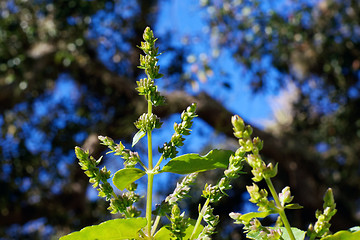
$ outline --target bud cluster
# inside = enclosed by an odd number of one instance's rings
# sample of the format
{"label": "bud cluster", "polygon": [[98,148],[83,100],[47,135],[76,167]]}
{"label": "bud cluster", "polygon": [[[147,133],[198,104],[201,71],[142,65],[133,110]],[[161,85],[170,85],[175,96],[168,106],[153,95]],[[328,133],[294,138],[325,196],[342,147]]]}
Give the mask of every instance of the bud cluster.
{"label": "bud cluster", "polygon": [[252,169],[251,171],[254,177],[251,179],[255,182],[258,182],[264,179],[273,195],[274,200],[268,201],[268,192],[264,189],[260,189],[254,182],[251,186],[247,186],[247,190],[250,195],[249,201],[256,204],[258,207],[258,212],[243,215],[239,213],[231,213],[229,216],[237,221],[235,223],[244,225],[244,229],[246,229],[248,238],[255,239],[253,236],[257,236],[256,239],[273,240],[281,238],[281,231],[278,227],[283,224],[284,219],[279,217],[275,228],[263,227],[257,218],[262,218],[275,213],[284,215],[284,209],[296,209],[303,208],[298,204],[289,204],[293,199],[289,187],[285,187],[278,196],[270,179],[277,175],[277,163],[274,167],[272,163],[266,165],[258,152],[263,148],[263,142],[257,136],[251,140],[252,129],[249,125],[245,126],[244,120],[236,115],[232,117],[232,122],[234,134],[239,140],[239,144],[240,146],[236,153],[239,157],[243,157]]}
{"label": "bud cluster", "polygon": [[232,123],[235,137],[239,138],[239,142],[240,148],[238,149],[244,156],[246,153],[250,153],[246,157],[247,163],[252,167],[253,181],[258,182],[264,178],[268,179],[273,177],[277,175],[277,165],[273,166],[272,162],[266,165],[259,154],[259,152],[263,146],[263,141],[256,137],[251,140],[251,135],[253,131],[250,125],[245,125],[243,120],[237,115],[232,116]]}
{"label": "bud cluster", "polygon": [[247,234],[248,239],[270,240],[277,240],[281,239],[282,232],[278,224],[274,227],[266,227],[262,225],[260,221],[256,218],[242,218],[243,215],[240,213],[229,213],[230,217],[236,221],[235,223],[244,225],[244,230]]}
{"label": "bud cluster", "polygon": [[158,59],[156,57],[160,55],[159,53],[158,55],[158,48],[155,47],[155,44],[156,40],[151,29],[148,27],[144,30],[143,38],[145,42],[141,42],[141,46],[139,48],[144,51],[145,55],[140,55],[140,64],[139,68],[144,69],[146,74],[147,74],[148,78],[153,79],[157,79],[162,77],[163,75],[159,73],[159,66],[157,66]]}
{"label": "bud cluster", "polygon": [[206,183],[203,191],[202,194],[203,197],[209,199],[211,203],[219,201],[224,195],[224,194],[220,189],[218,184],[213,186],[214,185],[208,184]]}
{"label": "bud cluster", "polygon": [[151,131],[156,128],[160,128],[162,124],[160,121],[160,117],[159,119],[155,114],[150,113],[152,114],[143,113],[135,123],[136,128],[145,132]]}
{"label": "bud cluster", "polygon": [[213,214],[213,208],[212,208],[209,206],[207,206],[203,219],[207,224],[199,235],[197,239],[206,240],[210,240],[212,235],[216,232],[216,227],[219,222],[219,216]]}
{"label": "bud cluster", "polygon": [[117,198],[112,198],[110,201],[110,206],[108,209],[112,214],[121,213],[121,214],[126,216],[127,217],[136,217],[140,216],[140,211],[139,211],[132,205],[140,199],[140,196],[137,194],[135,192],[137,188],[137,184],[133,183],[132,183],[130,187],[128,187],[129,191],[117,196]]}
{"label": "bud cluster", "polygon": [[107,152],[110,153],[115,152],[114,156],[115,155],[119,155],[125,160],[124,165],[127,168],[131,168],[135,166],[140,160],[140,158],[137,152],[133,152],[128,149],[125,149],[125,147],[120,141],[119,144],[115,144],[114,140],[109,137],[99,136],[98,138],[100,141],[102,145],[108,146],[111,151]]}
{"label": "bud cluster", "polygon": [[75,150],[76,155],[79,161],[79,164],[89,178],[89,182],[92,183],[93,188],[97,188],[100,197],[104,197],[108,200],[110,199],[113,192],[113,190],[111,186],[107,181],[110,177],[111,173],[107,170],[105,166],[100,170],[97,166],[101,161],[101,158],[97,160],[95,160],[91,155],[90,157],[89,151],[85,151],[79,147],[76,147]]}
{"label": "bud cluster", "polygon": [[179,201],[188,196],[189,195],[187,195],[190,190],[190,185],[193,184],[198,174],[199,173],[192,173],[190,174],[189,174],[185,177],[183,179],[181,182],[182,183],[177,183],[177,185],[173,193],[166,197],[165,202],[167,202],[171,205],[172,205]]}
{"label": "bud cluster", "polygon": [[157,207],[154,214],[163,216],[171,211],[171,207],[178,202],[184,198],[188,196],[189,195],[187,195],[190,190],[190,185],[194,183],[198,174],[199,173],[191,173],[184,177],[182,181],[179,183],[177,183],[177,185],[174,191],[174,192],[167,196],[163,202],[159,205]]}
{"label": "bud cluster", "polygon": [[196,104],[192,102],[192,105],[187,108],[185,112],[184,110],[181,115],[181,120],[182,120],[180,124],[176,123],[174,123],[174,128],[175,132],[172,136],[170,142],[164,143],[163,147],[159,148],[159,152],[163,154],[164,159],[177,157],[176,156],[178,152],[176,148],[184,145],[183,142],[185,139],[181,136],[186,135],[190,135],[190,128],[192,127],[193,121],[192,123],[193,118],[197,117],[196,113],[195,112],[196,108]]}
{"label": "bud cluster", "polygon": [[140,81],[137,81],[137,84],[139,86],[135,89],[139,92],[139,95],[144,95],[147,101],[148,100],[149,101],[150,100],[154,106],[160,106],[164,104],[164,100],[165,101],[163,96],[161,96],[159,91],[157,91],[157,87],[152,79],[144,78],[145,79],[140,79]]}
{"label": "bud cluster", "polygon": [[249,201],[256,204],[259,208],[258,211],[261,212],[277,213],[274,201],[269,201],[267,197],[268,195],[267,191],[265,189],[261,189],[261,191],[258,186],[257,186],[254,182],[252,186],[248,186],[246,187],[249,194],[250,194],[250,198]]}
{"label": "bud cluster", "polygon": [[314,226],[310,223],[307,234],[311,238],[309,239],[314,239],[316,237],[324,237],[329,234],[329,229],[331,225],[330,223],[329,223],[331,219],[336,213],[337,212],[333,194],[331,188],[329,188],[325,194],[323,207],[324,211],[317,210],[315,214],[317,219],[318,219]]}
{"label": "bud cluster", "polygon": [[[79,164],[89,178],[89,182],[92,183],[94,188],[97,188],[98,196],[106,198],[107,201],[110,201],[110,205],[108,209],[113,214],[120,212],[128,217],[131,216],[138,216],[141,214],[131,205],[139,200],[139,196],[135,192],[136,188],[136,184],[134,182],[129,188],[129,192],[124,193],[118,196],[114,193],[114,191],[108,180],[111,176],[111,172],[104,166],[101,170],[97,166],[102,159],[96,160],[90,155],[88,151],[85,151],[79,147],[76,147],[75,150],[76,155],[79,160]],[[105,137],[100,136],[99,139],[112,150],[115,151],[117,146],[111,138]]]}
{"label": "bud cluster", "polygon": [[177,204],[174,204],[171,210],[171,215],[170,219],[171,225],[170,223],[169,229],[171,232],[171,239],[183,239],[183,238],[185,235],[185,231],[188,226],[188,219],[185,219],[184,212],[180,214],[180,210]]}

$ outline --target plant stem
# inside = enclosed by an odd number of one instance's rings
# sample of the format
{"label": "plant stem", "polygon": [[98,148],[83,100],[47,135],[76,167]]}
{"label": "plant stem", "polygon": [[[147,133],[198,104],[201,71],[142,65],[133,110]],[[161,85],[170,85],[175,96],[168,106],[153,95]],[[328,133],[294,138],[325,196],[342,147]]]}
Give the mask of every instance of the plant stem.
{"label": "plant stem", "polygon": [[155,168],[159,167],[164,157],[163,156],[162,154],[161,156],[154,168],[157,169]]}
{"label": "plant stem", "polygon": [[289,222],[285,213],[285,209],[284,208],[281,204],[276,191],[270,178],[265,178],[265,180],[272,195],[274,199],[276,204],[279,211],[279,214],[289,235],[291,240],[296,240],[296,239],[291,229],[290,223]]}
{"label": "plant stem", "polygon": [[154,174],[152,173],[148,173],[148,180],[147,197],[146,215],[147,223],[147,231],[149,239],[151,239],[151,230],[152,208],[152,196],[153,180]]}
{"label": "plant stem", "polygon": [[161,216],[159,215],[157,215],[152,228],[151,235],[154,235],[160,220]]}
{"label": "plant stem", "polygon": [[[153,182],[154,174],[152,171],[153,167],[152,150],[152,135],[151,131],[147,131],[148,151],[148,169],[147,173],[148,177],[147,196],[146,214],[147,224],[147,232],[149,239],[152,239],[151,227],[152,211],[152,198]],[[148,115],[151,115],[152,111],[152,104],[150,100],[148,100]]]}
{"label": "plant stem", "polygon": [[192,240],[196,237],[195,234],[200,225],[205,212],[207,207],[210,202],[210,199],[208,198],[202,208],[200,212],[199,211],[199,215],[193,230],[192,234],[190,238],[190,240]]}

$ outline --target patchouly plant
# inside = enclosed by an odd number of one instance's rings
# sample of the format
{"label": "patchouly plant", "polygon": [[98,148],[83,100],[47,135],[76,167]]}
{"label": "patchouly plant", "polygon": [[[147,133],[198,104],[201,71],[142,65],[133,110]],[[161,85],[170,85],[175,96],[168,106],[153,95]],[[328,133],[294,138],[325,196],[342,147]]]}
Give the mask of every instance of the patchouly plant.
{"label": "patchouly plant", "polygon": [[[254,184],[247,187],[250,197],[250,201],[258,206],[258,211],[245,214],[235,213],[230,213],[230,217],[235,219],[235,223],[243,224],[248,238],[270,240],[280,239],[303,240],[307,234],[309,239],[360,239],[359,227],[353,228],[349,231],[341,231],[331,236],[329,230],[331,217],[336,213],[336,206],[331,189],[326,192],[324,199],[324,210],[316,212],[317,223],[310,225],[307,232],[291,227],[285,213],[285,209],[300,209],[301,205],[292,203],[293,198],[290,191],[290,187],[285,187],[278,195],[270,179],[277,175],[277,165],[265,164],[260,155],[263,143],[258,137],[252,138],[252,128],[236,115],[231,118],[235,137],[239,140],[239,148],[234,152],[227,150],[214,149],[204,156],[194,153],[177,156],[179,148],[184,145],[184,136],[189,135],[193,120],[196,116],[196,104],[194,103],[181,113],[181,123],[174,123],[174,132],[170,140],[158,147],[158,151],[161,155],[155,164],[153,157],[152,132],[163,124],[153,112],[153,108],[164,104],[165,100],[158,90],[155,81],[163,76],[159,72],[158,60],[159,52],[155,45],[156,39],[148,26],[143,33],[143,41],[139,47],[145,55],[140,55],[140,68],[145,70],[146,78],[137,81],[139,95],[143,95],[148,105],[147,112],[141,115],[135,124],[138,131],[133,137],[132,147],[136,145],[141,138],[147,137],[148,154],[147,161],[140,159],[139,154],[128,149],[121,142],[116,143],[109,137],[99,136],[100,142],[111,150],[107,153],[113,153],[120,156],[124,161],[124,167],[112,175],[106,167],[98,168],[101,159],[95,159],[86,151],[76,146],[75,151],[81,167],[89,178],[89,182],[99,191],[98,195],[109,201],[109,211],[113,214],[120,214],[120,218],[107,221],[95,226],[91,226],[65,236],[60,240],[79,239],[190,239],[210,239],[215,232],[220,218],[213,213],[212,203],[220,201],[231,187],[230,183],[241,175],[244,163],[251,165]],[[189,219],[179,207],[178,202],[187,197],[191,186],[196,181],[197,173],[217,168],[225,169],[223,175],[215,185],[205,184],[202,196],[206,200],[199,207],[198,219]],[[173,193],[166,197],[163,202],[153,209],[153,181],[157,174],[166,174],[166,172],[182,174],[187,174],[177,185]],[[136,192],[137,188],[135,181],[147,175],[146,209],[144,214],[135,206],[140,197]],[[280,215],[274,226],[268,227],[262,225],[260,219],[266,217],[271,214]],[[265,180],[273,200],[269,200],[267,190],[259,188],[255,183]],[[167,218],[169,223],[159,228],[159,224],[162,217]],[[122,192],[117,194],[110,183],[110,177],[114,185]],[[168,162],[161,168],[162,161]]]}

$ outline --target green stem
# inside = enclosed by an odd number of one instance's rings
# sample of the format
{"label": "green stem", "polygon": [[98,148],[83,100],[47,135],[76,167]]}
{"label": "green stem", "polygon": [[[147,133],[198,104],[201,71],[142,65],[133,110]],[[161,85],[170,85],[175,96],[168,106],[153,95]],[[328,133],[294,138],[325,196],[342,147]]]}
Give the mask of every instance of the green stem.
{"label": "green stem", "polygon": [[[147,232],[149,239],[152,239],[152,235],[151,231],[152,225],[151,226],[152,212],[152,199],[153,183],[154,173],[152,172],[153,166],[152,145],[152,133],[151,131],[147,131],[148,149],[148,169],[147,173],[148,177],[147,196],[146,214],[147,224]],[[152,115],[152,104],[150,100],[148,100],[148,115]]]}
{"label": "green stem", "polygon": [[296,239],[291,229],[290,223],[289,222],[285,213],[284,207],[281,204],[276,191],[270,178],[265,178],[265,180],[272,195],[274,199],[276,204],[279,211],[279,214],[289,235],[291,240],[296,240]]}
{"label": "green stem", "polygon": [[[151,100],[148,100],[148,115],[151,115],[152,113],[152,105]],[[150,95],[149,98],[151,98]]]}
{"label": "green stem", "polygon": [[148,170],[144,163],[140,160],[139,163],[144,169],[146,172]]}
{"label": "green stem", "polygon": [[154,235],[160,220],[161,216],[159,215],[157,215],[153,225],[152,228],[151,235]]}
{"label": "green stem", "polygon": [[147,223],[147,231],[149,239],[151,239],[151,231],[152,225],[151,227],[152,211],[152,196],[153,180],[154,174],[152,173],[148,173],[148,180],[147,197],[146,215]]}
{"label": "green stem", "polygon": [[200,225],[205,212],[207,207],[210,202],[210,199],[208,198],[205,203],[200,212],[199,211],[199,215],[193,230],[192,234],[190,238],[190,240],[192,240],[196,237],[195,234]]}
{"label": "green stem", "polygon": [[163,156],[162,154],[161,156],[154,168],[157,169],[155,168],[159,167],[164,157]]}

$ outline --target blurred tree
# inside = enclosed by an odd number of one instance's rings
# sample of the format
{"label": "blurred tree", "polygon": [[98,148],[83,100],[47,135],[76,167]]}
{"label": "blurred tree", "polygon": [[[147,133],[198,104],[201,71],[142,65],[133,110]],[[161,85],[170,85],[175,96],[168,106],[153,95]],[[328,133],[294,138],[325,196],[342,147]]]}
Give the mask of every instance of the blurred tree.
{"label": "blurred tree", "polygon": [[[159,1],[140,0],[134,1],[19,1],[1,0],[0,5],[0,97],[1,154],[0,183],[2,191],[0,198],[0,235],[12,239],[31,238],[35,239],[53,232],[66,233],[103,219],[107,206],[102,201],[94,203],[87,198],[88,180],[73,158],[73,147],[79,144],[90,151],[98,158],[104,149],[97,142],[97,135],[119,136],[129,141],[136,130],[132,123],[145,108],[134,90],[136,81],[141,77],[137,68],[139,51],[135,46],[139,44],[145,26],[155,24]],[[299,227],[308,224],[305,220],[314,218],[314,209],[320,207],[322,195],[327,186],[334,187],[340,210],[335,227],[346,227],[359,223],[356,205],[359,201],[359,162],[356,157],[360,150],[359,93],[359,8],[354,1],[320,1],[313,6],[304,2],[296,2],[284,11],[273,11],[256,1],[200,1],[209,11],[208,17],[212,42],[220,50],[227,49],[254,74],[252,84],[254,90],[266,89],[270,77],[265,73],[269,68],[264,59],[271,59],[271,65],[280,71],[278,88],[287,87],[289,82],[294,82],[298,96],[293,102],[286,125],[277,124],[268,132],[255,129],[254,135],[260,136],[265,142],[263,153],[267,158],[279,162],[284,171],[279,185],[290,184],[297,201],[310,210],[303,215],[293,216]],[[170,54],[169,66],[162,67],[162,73],[170,75],[168,85],[177,90],[167,95],[168,106],[158,109],[158,115],[164,117],[182,110],[193,101],[198,103],[198,115],[215,129],[231,137],[230,112],[205,93],[192,96],[181,90],[187,80],[181,75],[184,71],[184,49],[170,45],[171,41],[164,41],[160,35],[161,49],[166,49]],[[50,228],[29,229],[29,224],[39,220]],[[238,207],[239,202],[220,205],[229,207],[219,213],[226,214]],[[234,195],[241,196],[243,189]]]}
{"label": "blurred tree", "polygon": [[[223,1],[205,0],[200,2],[209,14],[207,18],[213,46],[218,54],[222,51],[230,51],[233,57],[252,73],[251,84],[254,92],[272,89],[276,80],[276,89],[286,89],[287,93],[282,95],[282,101],[288,101],[287,107],[276,112],[277,120],[268,126],[268,132],[279,140],[276,154],[263,153],[268,159],[280,162],[279,166],[288,171],[279,171],[282,175],[280,186],[291,185],[296,200],[312,211],[304,211],[302,215],[293,216],[295,223],[304,228],[313,217],[313,209],[320,206],[320,202],[325,186],[333,187],[338,204],[339,211],[334,220],[334,229],[348,228],[359,223],[360,181],[360,54],[360,9],[358,1],[323,0],[313,1],[271,1],[229,0]],[[264,138],[265,146],[273,143]],[[275,68],[278,74],[272,74]]]}

